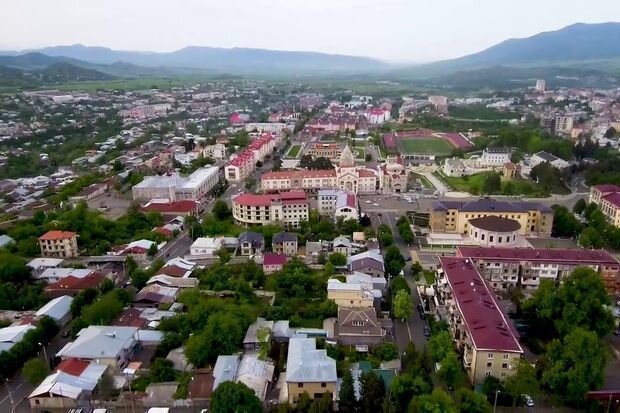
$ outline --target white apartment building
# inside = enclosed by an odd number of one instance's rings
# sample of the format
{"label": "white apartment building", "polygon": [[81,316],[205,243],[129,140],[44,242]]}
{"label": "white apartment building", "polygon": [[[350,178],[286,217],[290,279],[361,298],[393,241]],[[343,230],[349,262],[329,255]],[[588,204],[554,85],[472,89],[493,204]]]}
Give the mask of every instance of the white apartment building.
{"label": "white apartment building", "polygon": [[305,192],[301,191],[292,191],[279,194],[265,195],[246,193],[237,195],[232,198],[232,209],[233,217],[237,223],[247,225],[282,224],[287,227],[298,227],[301,221],[307,221],[309,214],[309,204]]}
{"label": "white apartment building", "polygon": [[200,168],[187,177],[183,177],[176,173],[160,176],[147,176],[138,184],[132,188],[133,199],[136,201],[149,201],[153,199],[167,199],[171,202],[186,200],[196,201],[200,203],[204,202],[209,192],[217,186],[220,180],[219,173],[219,167]]}
{"label": "white apartment building", "polygon": [[480,159],[481,164],[485,166],[493,166],[500,167],[511,161],[511,151],[509,148],[491,147],[488,148],[484,149],[482,155]]}

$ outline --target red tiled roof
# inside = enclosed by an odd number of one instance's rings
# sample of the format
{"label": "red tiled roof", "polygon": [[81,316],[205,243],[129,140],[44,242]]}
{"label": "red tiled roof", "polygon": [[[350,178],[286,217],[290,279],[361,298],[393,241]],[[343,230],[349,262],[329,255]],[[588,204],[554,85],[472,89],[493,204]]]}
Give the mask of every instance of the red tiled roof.
{"label": "red tiled roof", "polygon": [[188,270],[185,269],[174,265],[170,265],[164,267],[159,270],[156,274],[163,274],[175,277],[183,277]]}
{"label": "red tiled roof", "polygon": [[358,172],[360,177],[374,177],[375,175],[375,174],[372,170],[364,169],[360,169]]}
{"label": "red tiled roof", "polygon": [[478,272],[472,262],[466,258],[450,257],[440,257],[440,264],[451,288],[454,299],[462,315],[463,321],[467,328],[473,344],[477,350],[483,350],[513,352],[523,352],[515,333],[495,301],[494,297],[483,278]]}
{"label": "red tiled roof", "polygon": [[617,207],[620,207],[620,192],[614,192],[606,195],[601,198],[607,201],[613,205]]}
{"label": "red tiled roof", "polygon": [[78,278],[73,276],[69,276],[62,278],[56,282],[48,284],[45,288],[46,291],[59,290],[82,290],[88,288],[94,288],[98,286],[103,280],[105,276],[99,272],[96,271],[89,275],[82,278]]}
{"label": "red tiled roof", "polygon": [[165,213],[166,212],[192,212],[196,210],[199,204],[197,202],[189,200],[184,200],[182,201],[178,201],[166,203],[151,202],[139,208],[144,212],[153,211]]}
{"label": "red tiled roof", "polygon": [[86,361],[73,358],[69,358],[60,362],[56,369],[57,371],[61,371],[65,373],[70,375],[79,377],[89,365],[91,361]]}
{"label": "red tiled roof", "polygon": [[273,171],[264,173],[261,177],[261,179],[291,179],[296,178],[300,179],[305,178],[320,178],[335,177],[337,172],[333,169],[328,170],[321,170],[287,171]]}
{"label": "red tiled roof", "polygon": [[140,328],[144,327],[146,323],[145,319],[141,318],[142,311],[138,309],[132,308],[126,308],[110,325],[117,326],[123,326],[136,327]]}
{"label": "red tiled roof", "polygon": [[171,237],[173,235],[173,231],[163,227],[157,227],[152,230],[167,237]]}
{"label": "red tiled roof", "polygon": [[524,248],[470,247],[464,246],[457,246],[457,255],[461,257],[467,257],[476,259],[499,260],[510,260],[514,261],[519,260],[556,262],[568,264],[579,264],[592,263],[599,264],[618,265],[619,263],[614,257],[604,250],[564,249],[546,249]]}
{"label": "red tiled roof", "polygon": [[270,206],[273,201],[281,200],[285,203],[291,204],[289,203],[299,202],[303,203],[307,202],[306,194],[302,191],[290,191],[286,192],[283,192],[279,194],[263,194],[265,195],[246,193],[240,194],[233,198],[233,202],[245,206]]}
{"label": "red tiled roof", "polygon": [[293,200],[291,199],[300,200],[306,200],[307,198],[306,194],[304,191],[300,190],[292,190],[294,191],[289,191],[280,193],[279,195],[281,200]]}
{"label": "red tiled roof", "polygon": [[597,185],[594,185],[593,188],[603,193],[605,193],[620,192],[620,186],[619,186],[612,184],[601,184]]}
{"label": "red tiled roof", "polygon": [[39,240],[54,240],[69,239],[73,238],[76,234],[75,232],[68,231],[64,231],[52,230],[54,231],[49,231],[41,236],[40,235]]}
{"label": "red tiled roof", "polygon": [[286,263],[287,259],[286,255],[281,254],[267,253],[263,255],[263,265],[266,266],[279,265],[283,265]]}

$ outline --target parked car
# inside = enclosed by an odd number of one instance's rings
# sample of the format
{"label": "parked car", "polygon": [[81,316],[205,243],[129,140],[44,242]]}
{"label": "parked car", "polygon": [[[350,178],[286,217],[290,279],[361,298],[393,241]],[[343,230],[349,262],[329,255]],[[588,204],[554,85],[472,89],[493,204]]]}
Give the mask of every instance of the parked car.
{"label": "parked car", "polygon": [[424,329],[424,336],[428,338],[429,337],[431,336],[431,332],[429,327],[427,326],[425,326]]}
{"label": "parked car", "polygon": [[529,407],[534,407],[535,404],[534,403],[533,399],[527,394],[522,394],[521,397],[522,398],[525,405]]}

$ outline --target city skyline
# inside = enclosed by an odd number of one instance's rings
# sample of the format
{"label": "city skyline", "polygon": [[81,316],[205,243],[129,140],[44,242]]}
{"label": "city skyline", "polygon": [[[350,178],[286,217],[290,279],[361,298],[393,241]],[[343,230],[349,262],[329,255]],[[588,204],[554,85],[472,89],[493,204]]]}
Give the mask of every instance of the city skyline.
{"label": "city skyline", "polygon": [[620,20],[620,12],[611,0],[594,0],[589,8],[578,7],[577,0],[538,2],[527,0],[520,3],[520,7],[507,11],[504,5],[490,0],[460,2],[452,5],[448,0],[413,5],[405,0],[387,0],[378,4],[369,0],[340,0],[336,3],[319,0],[308,4],[279,0],[238,0],[235,4],[181,0],[172,7],[164,0],[134,0],[130,2],[93,0],[87,3],[70,0],[59,0],[52,4],[38,0],[27,0],[4,5],[4,15],[8,17],[0,29],[0,50],[21,50],[60,45],[81,44],[123,50],[162,52],[177,50],[187,46],[242,47],[277,50],[308,51],[371,57],[391,62],[405,63],[424,62],[454,58],[480,51],[510,38],[528,37],[544,31],[552,31],[577,22],[596,23]]}

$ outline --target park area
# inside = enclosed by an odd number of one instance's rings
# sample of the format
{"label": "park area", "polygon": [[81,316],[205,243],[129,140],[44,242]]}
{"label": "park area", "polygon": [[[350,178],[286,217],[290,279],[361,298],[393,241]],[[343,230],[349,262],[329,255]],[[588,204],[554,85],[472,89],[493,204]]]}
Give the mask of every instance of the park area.
{"label": "park area", "polygon": [[[484,172],[473,175],[460,177],[449,177],[443,174],[439,174],[439,177],[456,191],[467,192],[473,195],[477,195],[488,194],[485,185],[487,179],[494,172]],[[501,180],[499,191],[494,191],[493,194],[506,195],[522,195],[530,197],[545,197],[549,196],[549,192],[540,187],[536,184],[527,180],[518,179],[518,180],[507,181]]]}
{"label": "park area", "polygon": [[429,136],[427,137],[406,138],[398,140],[404,154],[423,154],[446,155],[452,152],[453,148],[445,139]]}
{"label": "park area", "polygon": [[301,149],[301,145],[297,144],[296,144],[292,146],[291,147],[288,152],[287,155],[288,158],[297,158],[300,153]]}

